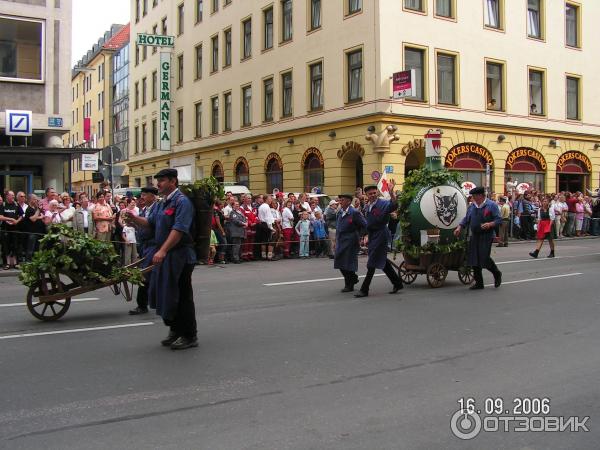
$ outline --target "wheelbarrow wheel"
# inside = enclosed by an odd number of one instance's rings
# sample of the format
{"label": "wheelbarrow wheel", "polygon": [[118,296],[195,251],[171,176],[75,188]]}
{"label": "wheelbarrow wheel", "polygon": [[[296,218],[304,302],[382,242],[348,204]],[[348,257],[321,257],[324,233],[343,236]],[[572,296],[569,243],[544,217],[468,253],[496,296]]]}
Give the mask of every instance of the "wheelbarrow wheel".
{"label": "wheelbarrow wheel", "polygon": [[[29,312],[36,318],[43,321],[54,321],[60,319],[68,311],[71,302],[71,298],[67,297],[63,299],[50,302],[43,302],[39,301],[40,294],[42,296],[41,282],[36,285],[29,288],[26,302]],[[65,285],[61,282],[52,282],[48,279],[45,280],[52,284],[48,292],[49,295],[65,292]]]}
{"label": "wheelbarrow wheel", "polygon": [[473,273],[471,268],[466,266],[463,266],[458,269],[458,277],[461,282],[465,285],[469,285],[473,283],[474,282],[474,278]]}
{"label": "wheelbarrow wheel", "polygon": [[404,284],[408,284],[409,285],[413,283],[416,279],[418,275],[414,272],[407,269],[404,260],[400,265],[398,269],[398,274]]}
{"label": "wheelbarrow wheel", "polygon": [[447,275],[448,271],[445,266],[439,263],[434,263],[429,266],[427,270],[427,280],[429,284],[432,288],[438,288],[443,285]]}

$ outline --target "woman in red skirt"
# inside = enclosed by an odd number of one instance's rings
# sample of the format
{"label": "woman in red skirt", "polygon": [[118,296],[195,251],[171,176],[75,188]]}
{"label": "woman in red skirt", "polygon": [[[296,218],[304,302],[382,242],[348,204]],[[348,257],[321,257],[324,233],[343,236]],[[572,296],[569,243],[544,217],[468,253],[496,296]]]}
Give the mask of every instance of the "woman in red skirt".
{"label": "woman in red skirt", "polygon": [[549,201],[546,196],[542,201],[542,203],[538,211],[537,237],[537,245],[535,250],[528,254],[534,258],[537,258],[543,244],[544,239],[548,239],[550,248],[550,253],[547,258],[551,258],[555,257],[555,247],[553,237],[552,226],[555,218],[554,209],[549,207]]}
{"label": "woman in red skirt", "polygon": [[255,211],[252,206],[252,197],[249,195],[245,195],[241,208],[247,220],[248,226],[246,232],[246,237],[242,245],[241,254],[241,258],[246,261],[254,260],[254,243],[256,232],[257,216]]}

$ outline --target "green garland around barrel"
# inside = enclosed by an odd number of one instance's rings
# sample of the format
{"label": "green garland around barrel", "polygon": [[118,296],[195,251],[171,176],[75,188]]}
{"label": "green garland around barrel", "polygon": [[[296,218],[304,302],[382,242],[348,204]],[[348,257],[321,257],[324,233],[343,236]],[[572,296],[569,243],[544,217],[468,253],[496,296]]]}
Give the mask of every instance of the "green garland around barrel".
{"label": "green garland around barrel", "polygon": [[39,250],[34,253],[31,262],[22,264],[22,270],[19,278],[25,285],[31,287],[36,285],[42,274],[47,274],[52,278],[58,278],[59,274],[66,275],[81,286],[110,281],[108,280],[122,281],[126,280],[135,284],[143,284],[143,275],[139,269],[121,267],[121,260],[112,243],[99,241],[91,238],[86,234],[78,232],[64,225],[56,224],[50,226],[48,232],[39,242]]}
{"label": "green garland around barrel", "polygon": [[433,170],[427,167],[413,170],[406,178],[403,187],[402,191],[398,198],[401,238],[396,241],[396,251],[401,252],[413,258],[418,258],[423,253],[438,253],[445,254],[454,252],[465,248],[465,242],[461,240],[443,243],[428,243],[422,247],[419,242],[413,242],[411,235],[411,220],[409,211],[411,203],[423,188],[450,184],[451,185],[459,185],[462,180],[460,173],[448,171],[447,169]]}

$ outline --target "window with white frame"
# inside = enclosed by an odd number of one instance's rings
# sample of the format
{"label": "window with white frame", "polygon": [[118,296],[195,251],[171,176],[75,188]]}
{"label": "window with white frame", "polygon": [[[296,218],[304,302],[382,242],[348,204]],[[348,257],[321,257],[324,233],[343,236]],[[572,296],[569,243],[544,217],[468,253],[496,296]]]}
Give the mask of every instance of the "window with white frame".
{"label": "window with white frame", "polygon": [[565,7],[566,35],[566,45],[573,47],[580,47],[579,30],[579,7],[573,4],[567,3]]}
{"label": "window with white frame", "polygon": [[263,120],[266,122],[269,122],[273,120],[273,97],[274,91],[273,82],[273,78],[270,78],[263,81],[264,103],[263,107],[264,109],[264,116]]}
{"label": "window with white frame", "polygon": [[318,62],[309,66],[310,80],[310,110],[312,111],[322,109],[323,105],[323,66],[322,62]]}
{"label": "window with white frame", "polygon": [[358,12],[361,11],[362,7],[362,0],[348,0],[348,14],[353,14]]}
{"label": "window with white frame", "polygon": [[196,7],[195,11],[196,15],[195,19],[197,24],[203,20],[203,0],[196,0]]}
{"label": "window with white frame", "polygon": [[44,57],[42,50],[44,45],[44,24],[40,21],[19,19],[0,15],[0,79],[34,81],[44,81],[43,71]]}
{"label": "window with white frame", "polygon": [[527,32],[529,37],[537,38],[538,39],[542,38],[541,23],[541,0],[528,0],[527,25]]}
{"label": "window with white frame", "polygon": [[423,0],[404,0],[404,8],[406,9],[423,12],[424,10]]}
{"label": "window with white frame", "polygon": [[424,79],[425,75],[425,49],[406,47],[404,53],[404,70],[415,70],[415,88],[413,91],[414,96],[410,99],[425,101]]}
{"label": "window with white frame", "polygon": [[263,11],[263,20],[264,24],[263,37],[263,47],[265,50],[273,47],[273,8],[271,7]]}
{"label": "window with white frame", "polygon": [[177,25],[177,34],[180,35],[184,33],[184,5],[183,3],[178,6]]}
{"label": "window with white frame", "polygon": [[529,113],[532,115],[545,115],[544,94],[544,72],[537,70],[529,70]]}
{"label": "window with white frame", "polygon": [[504,95],[503,91],[504,87],[503,72],[503,65],[500,63],[486,62],[486,91],[487,109],[495,111],[504,111],[503,99]]}
{"label": "window with white frame", "polygon": [[285,42],[291,40],[293,35],[293,9],[292,0],[282,0],[281,4],[282,8],[282,41]]}
{"label": "window with white frame", "polygon": [[225,68],[231,65],[232,53],[232,29],[228,29],[223,32],[224,44],[224,62],[223,64]]}
{"label": "window with white frame", "polygon": [[195,104],[195,137],[199,139],[202,135],[202,102],[199,102]]}
{"label": "window with white frame", "polygon": [[195,79],[198,79],[197,80],[202,78],[202,65],[203,67],[202,52],[203,47],[201,43],[200,45],[196,46],[195,49],[195,62],[196,60],[195,69]]}
{"label": "window with white frame", "polygon": [[292,72],[287,72],[281,75],[282,89],[282,117],[291,117],[293,113],[293,83]]}
{"label": "window with white frame", "polygon": [[242,23],[243,39],[243,43],[242,48],[243,52],[242,54],[244,59],[251,57],[252,53],[252,23],[251,19],[247,19]]}
{"label": "window with white frame", "polygon": [[246,86],[242,88],[243,111],[242,112],[242,126],[250,126],[252,122],[252,90],[251,86]]}
{"label": "window with white frame", "polygon": [[572,120],[580,120],[580,78],[568,76],[566,79],[566,97],[567,115],[567,119]]}
{"label": "window with white frame", "polygon": [[218,36],[214,36],[211,40],[212,54],[212,58],[211,71],[214,72],[218,71],[219,61],[219,47]]}
{"label": "window with white frame", "polygon": [[218,97],[215,97],[211,98],[211,133],[214,134],[218,134],[219,132],[219,99]]}
{"label": "window with white frame", "polygon": [[437,100],[439,104],[457,105],[456,90],[456,56],[451,54],[437,53],[437,87],[438,93]]}
{"label": "window with white frame", "polygon": [[435,5],[435,13],[437,16],[449,18],[454,18],[453,4],[453,0],[436,0]]}
{"label": "window with white frame", "polygon": [[501,0],[484,0],[484,20],[485,26],[492,28],[498,29],[502,28],[501,19],[501,13],[502,15],[501,6],[502,8]]}
{"label": "window with white frame", "polygon": [[347,54],[347,61],[348,77],[347,81],[348,85],[348,102],[358,101],[363,99],[362,90],[363,65],[362,58],[362,50],[357,50]]}
{"label": "window with white frame", "polygon": [[223,95],[224,105],[224,122],[223,131],[231,131],[232,127],[232,96],[231,92],[228,92]]}
{"label": "window with white frame", "polygon": [[321,27],[321,0],[311,0],[310,5],[310,30],[314,30]]}

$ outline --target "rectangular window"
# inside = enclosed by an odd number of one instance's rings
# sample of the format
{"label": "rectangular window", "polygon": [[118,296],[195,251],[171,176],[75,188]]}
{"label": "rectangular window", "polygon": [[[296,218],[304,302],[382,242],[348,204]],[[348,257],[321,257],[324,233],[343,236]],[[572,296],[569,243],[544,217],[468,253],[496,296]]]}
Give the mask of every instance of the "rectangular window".
{"label": "rectangular window", "polygon": [[265,50],[273,47],[273,9],[272,7],[263,11],[264,29],[263,34],[264,32],[263,41],[263,47]]}
{"label": "rectangular window", "polygon": [[153,7],[154,9],[157,5],[158,7],[158,0],[153,0],[152,8]]}
{"label": "rectangular window", "polygon": [[218,134],[219,130],[219,98],[214,96],[211,100],[211,133],[214,134]]}
{"label": "rectangular window", "polygon": [[134,149],[136,154],[140,153],[139,152],[139,127],[137,126],[135,126],[134,131]]}
{"label": "rectangular window", "polygon": [[566,45],[572,47],[579,47],[580,45],[579,15],[579,7],[576,5],[567,3],[565,9],[566,31]]}
{"label": "rectangular window", "polygon": [[527,32],[529,37],[540,39],[542,38],[541,23],[541,0],[528,0],[527,25]]}
{"label": "rectangular window", "polygon": [[184,77],[184,57],[182,53],[180,56],[179,54],[177,58],[178,60],[178,70],[177,85],[178,89],[183,87]]}
{"label": "rectangular window", "polygon": [[163,17],[161,21],[161,34],[164,36],[166,36],[168,31],[167,26],[167,17]]}
{"label": "rectangular window", "polygon": [[252,122],[252,90],[251,86],[247,86],[242,88],[243,109],[242,116],[242,126],[250,126]]}
{"label": "rectangular window", "polygon": [[423,0],[404,0],[404,8],[410,10],[418,11],[420,12],[424,12],[424,9]]}
{"label": "rectangular window", "polygon": [[435,5],[435,14],[438,16],[448,18],[454,18],[453,0],[436,0]]}
{"label": "rectangular window", "polygon": [[136,0],[135,9],[135,21],[136,23],[139,22],[140,18],[140,0]]}
{"label": "rectangular window", "polygon": [[178,127],[177,128],[178,133],[177,134],[177,142],[183,142],[183,136],[184,120],[183,109],[178,109],[177,112]]}
{"label": "rectangular window", "polygon": [[[155,24],[153,27],[152,31],[154,35],[158,34],[158,25]],[[152,49],[152,54],[158,53],[157,52],[158,47],[153,45]]]}
{"label": "rectangular window", "polygon": [[138,45],[136,43],[135,52],[135,64],[136,66],[139,65],[140,57],[140,49]]}
{"label": "rectangular window", "polygon": [[134,99],[135,110],[139,108],[139,82],[135,82]]}
{"label": "rectangular window", "polygon": [[151,138],[151,146],[152,150],[156,150],[157,146],[157,119],[153,119],[152,121],[151,132],[152,133]]}
{"label": "rectangular window", "polygon": [[195,20],[197,24],[203,20],[203,0],[196,0],[195,16]]}
{"label": "rectangular window", "polygon": [[142,61],[145,61],[147,58],[147,52],[148,48],[147,46],[143,46],[142,49]]}
{"label": "rectangular window", "polygon": [[503,24],[501,23],[502,15],[502,0],[484,0],[484,23],[486,27],[497,29],[503,29]]}
{"label": "rectangular window", "polygon": [[229,92],[224,94],[223,98],[224,100],[224,128],[223,126],[224,131],[231,131],[232,127],[232,96],[231,92]]}
{"label": "rectangular window", "polygon": [[211,71],[214,72],[218,71],[219,59],[218,54],[219,56],[219,47],[218,36],[214,36],[211,40],[212,54],[212,60]]}
{"label": "rectangular window", "polygon": [[201,43],[200,45],[196,46],[195,49],[196,60],[195,71],[195,79],[198,80],[202,78],[202,67],[203,63],[202,58],[202,51],[203,47]]}
{"label": "rectangular window", "polygon": [[202,135],[202,102],[200,102],[195,104],[195,137],[199,139]]}
{"label": "rectangular window", "polygon": [[243,59],[251,57],[252,51],[252,23],[250,18],[242,22],[243,36],[243,43],[242,47],[243,53]]}
{"label": "rectangular window", "polygon": [[231,65],[232,53],[232,33],[231,29],[224,30],[224,67],[227,67]]}
{"label": "rectangular window", "polygon": [[143,0],[143,8],[142,15],[145,16],[147,15],[148,11],[148,0]]}
{"label": "rectangular window", "polygon": [[494,111],[504,111],[504,106],[503,102],[504,96],[504,69],[503,64],[498,63],[486,62],[486,93],[487,109]]}
{"label": "rectangular window", "polygon": [[347,81],[348,85],[348,102],[359,101],[363,99],[362,90],[362,74],[363,70],[362,57],[362,50],[358,50],[347,54],[347,63],[348,77]]}
{"label": "rectangular window", "polygon": [[281,4],[282,8],[282,42],[286,42],[291,40],[293,36],[293,9],[292,0],[282,0]]}
{"label": "rectangular window", "polygon": [[282,74],[281,78],[282,84],[282,117],[291,117],[293,113],[293,85],[292,72],[289,72]]}
{"label": "rectangular window", "polygon": [[321,27],[321,0],[311,0],[310,19],[311,20],[310,25],[310,30],[314,30]]}
{"label": "rectangular window", "polygon": [[142,77],[142,106],[144,106],[146,105],[147,93],[147,80],[145,76],[143,79]]}
{"label": "rectangular window", "polygon": [[348,0],[348,14],[353,14],[358,12],[361,11],[362,7],[362,0]]}
{"label": "rectangular window", "polygon": [[457,104],[456,91],[456,56],[448,54],[438,53],[437,56],[437,92],[437,102],[440,104],[455,105]]}
{"label": "rectangular window", "polygon": [[142,152],[146,152],[147,150],[147,127],[146,123],[143,123],[142,126]]}
{"label": "rectangular window", "polygon": [[581,120],[580,95],[580,78],[567,76],[566,81],[566,97],[567,115],[567,119],[572,120]]}
{"label": "rectangular window", "polygon": [[422,49],[406,47],[404,53],[404,70],[415,70],[415,90],[414,95],[411,99],[426,101],[424,86],[425,70],[425,50]]}
{"label": "rectangular window", "polygon": [[158,90],[157,81],[157,71],[153,71],[152,76],[152,101],[156,101],[157,97],[157,88]]}
{"label": "rectangular window", "polygon": [[545,115],[544,92],[545,88],[544,83],[544,72],[536,70],[529,70],[529,111],[531,115]]}
{"label": "rectangular window", "polygon": [[310,110],[312,111],[319,110],[323,108],[323,67],[322,62],[318,62],[309,66],[310,79]]}
{"label": "rectangular window", "polygon": [[263,107],[264,109],[264,121],[267,122],[273,121],[273,96],[274,92],[273,81],[273,77],[263,81],[264,103]]}
{"label": "rectangular window", "polygon": [[177,34],[181,36],[184,32],[184,5],[183,3],[178,6],[177,27]]}
{"label": "rectangular window", "polygon": [[101,93],[98,93],[97,96],[98,110],[101,110],[102,108],[101,97]]}
{"label": "rectangular window", "polygon": [[218,11],[219,7],[219,0],[212,0],[212,8],[211,13],[214,13]]}

